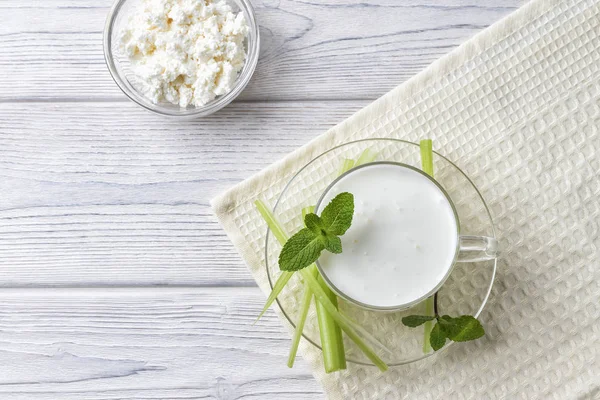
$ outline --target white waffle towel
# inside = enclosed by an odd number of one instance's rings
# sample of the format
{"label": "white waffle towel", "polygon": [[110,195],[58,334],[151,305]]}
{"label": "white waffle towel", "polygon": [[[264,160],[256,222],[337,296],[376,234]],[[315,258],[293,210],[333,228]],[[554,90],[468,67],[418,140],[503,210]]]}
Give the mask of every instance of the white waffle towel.
{"label": "white waffle towel", "polygon": [[300,349],[330,399],[600,399],[600,0],[534,0],[503,20],[491,26],[430,67],[300,149],[212,201],[215,213],[264,292],[269,291],[264,262],[265,225],[252,204],[259,197],[272,205],[292,175],[315,156],[337,144],[368,137],[395,137],[413,141],[432,136],[439,151],[464,169],[480,189],[491,208],[503,250],[491,299],[481,316],[488,334],[481,340],[454,346],[444,353],[426,361],[392,369],[383,375],[374,368],[350,365],[347,372],[325,375],[319,351],[303,341]]}

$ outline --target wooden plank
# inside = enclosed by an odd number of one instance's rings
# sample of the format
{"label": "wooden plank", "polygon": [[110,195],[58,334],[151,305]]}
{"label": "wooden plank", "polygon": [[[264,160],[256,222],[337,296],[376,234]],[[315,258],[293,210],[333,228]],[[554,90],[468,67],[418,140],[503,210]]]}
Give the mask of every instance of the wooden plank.
{"label": "wooden plank", "polygon": [[253,279],[209,209],[209,199],[282,157],[364,106],[366,101],[346,102],[330,102],[238,103],[209,118],[187,122],[168,120],[140,110],[132,103],[36,103],[0,104],[0,286],[210,285],[254,285]]}
{"label": "wooden plank", "polygon": [[[247,100],[354,99],[374,99],[407,79],[479,31],[517,8],[523,0],[455,0],[439,5],[422,1],[370,0],[359,3],[347,0],[312,1],[294,0],[255,0],[255,5],[261,29],[261,57],[255,76],[240,99]],[[102,47],[102,33],[106,16],[113,0],[85,1],[59,0],[36,1],[4,0],[0,6],[4,21],[0,26],[0,101],[43,99],[108,99],[125,101],[125,97],[112,81],[104,63]]]}
{"label": "wooden plank", "polygon": [[4,399],[62,399],[69,400],[104,399],[199,399],[206,398],[228,400],[243,398],[278,399],[322,399],[322,392],[303,360],[299,358],[294,369],[287,368],[286,363],[290,340],[277,318],[271,311],[257,325],[251,326],[265,299],[257,288],[201,289],[154,289],[138,289],[0,290],[0,357],[4,367],[0,379],[0,397]]}

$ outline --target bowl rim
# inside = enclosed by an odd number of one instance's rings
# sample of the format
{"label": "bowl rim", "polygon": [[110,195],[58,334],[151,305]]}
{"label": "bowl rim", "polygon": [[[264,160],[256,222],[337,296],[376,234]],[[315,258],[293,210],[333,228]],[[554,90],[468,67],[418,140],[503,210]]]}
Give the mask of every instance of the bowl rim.
{"label": "bowl rim", "polygon": [[249,0],[228,0],[236,3],[245,16],[249,17],[247,22],[250,30],[247,36],[247,50],[246,61],[231,91],[217,98],[206,105],[201,107],[186,109],[170,110],[158,104],[153,104],[136,90],[128,86],[132,85],[123,78],[116,67],[112,51],[112,35],[115,21],[124,4],[129,0],[116,0],[111,7],[106,19],[103,32],[103,51],[104,59],[112,79],[126,96],[132,101],[145,109],[154,113],[169,117],[195,118],[209,115],[223,108],[233,101],[245,88],[254,74],[258,62],[260,50],[260,31],[254,8]]}
{"label": "bowl rim", "polygon": [[396,161],[374,161],[353,167],[337,177],[330,183],[321,195],[315,206],[315,213],[323,211],[319,208],[323,205],[323,200],[331,189],[340,181],[345,177],[358,170],[376,166],[384,165],[405,168],[410,170],[423,177],[434,185],[441,193],[448,202],[452,212],[456,226],[456,243],[454,247],[454,255],[451,264],[442,279],[429,292],[422,296],[405,304],[390,306],[378,306],[362,302],[350,296],[333,283],[324,271],[318,258],[315,263],[322,278],[336,295],[353,304],[366,310],[372,311],[389,312],[397,312],[406,310],[424,301],[439,291],[453,271],[457,263],[460,250],[460,222],[457,210],[452,199],[442,185],[432,177],[422,170],[408,164]]}
{"label": "bowl rim", "polygon": [[[297,176],[310,166],[315,161],[329,153],[350,145],[374,141],[391,141],[419,147],[419,144],[406,140],[394,138],[376,137],[378,138],[370,138],[353,140],[336,145],[317,155],[300,168],[289,180],[281,191],[273,207],[273,213],[275,213],[282,200],[284,194],[292,184]],[[488,218],[490,222],[492,237],[497,238],[497,234],[496,229],[490,209],[479,189],[467,174],[453,162],[438,152],[434,150],[433,153],[458,170],[473,188],[481,200]],[[493,288],[498,266],[498,256],[494,259],[488,261],[493,262],[492,272],[487,290],[477,311],[473,314],[475,318],[479,317],[489,300]],[[405,365],[420,361],[444,352],[456,343],[452,341],[448,341],[439,351],[431,351],[427,354],[398,362],[392,362],[386,364],[391,367]],[[271,234],[271,229],[267,227],[264,249],[265,265],[266,273],[271,291],[274,285],[274,277],[270,274],[269,263],[268,247]],[[295,330],[296,324],[288,314],[277,297],[276,302],[282,314]],[[367,366],[374,367],[373,363],[347,358],[347,362]],[[317,349],[322,350],[321,346],[309,337],[303,332],[302,337]]]}

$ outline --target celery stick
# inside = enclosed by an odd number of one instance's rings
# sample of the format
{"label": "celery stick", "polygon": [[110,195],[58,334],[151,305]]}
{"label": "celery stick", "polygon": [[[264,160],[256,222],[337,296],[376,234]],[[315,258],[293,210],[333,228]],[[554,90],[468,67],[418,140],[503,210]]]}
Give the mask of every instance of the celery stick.
{"label": "celery stick", "polygon": [[[324,358],[324,364],[326,373],[337,371],[346,368],[346,364],[345,353],[341,331],[339,327],[319,302],[316,302],[317,317],[319,325],[320,335]],[[305,282],[305,290],[301,305],[301,314],[296,329],[288,362],[289,367],[293,366],[294,360],[296,354],[306,317],[312,297],[312,292]],[[337,298],[333,292],[322,282],[315,265],[309,267],[314,276],[318,277],[319,281],[331,300],[337,308]],[[304,219],[306,214],[314,212],[314,206],[310,206],[302,209],[302,215]],[[349,170],[354,165],[353,160],[345,160],[344,163]]]}
{"label": "celery stick", "polygon": [[[263,218],[264,219],[278,241],[283,245],[289,237],[287,233],[275,218],[271,211],[262,200],[256,200],[255,205]],[[269,296],[263,309],[255,321],[254,324],[263,316],[266,311],[273,303],[295,272],[283,271],[282,272],[275,284]]]}
{"label": "celery stick", "polygon": [[316,206],[309,206],[302,209],[302,217],[304,221],[305,216],[310,213],[314,213],[315,207]]}
{"label": "celery stick", "polygon": [[379,153],[372,151],[369,147],[362,152],[357,160],[354,165],[354,166],[358,166],[364,164],[369,163],[374,161],[378,154]]}
{"label": "celery stick", "polygon": [[[339,312],[335,306],[327,296],[318,282],[312,275],[310,271],[314,264],[306,268],[299,271],[315,296],[316,300],[322,303],[324,307],[334,320],[339,324],[341,328],[356,344],[375,365],[382,371],[386,371],[388,367],[360,337],[355,331],[353,327],[353,323]],[[287,235],[272,213],[261,200],[257,200],[255,204],[272,231],[277,232],[276,236],[283,245],[287,239]]]}
{"label": "celery stick", "polygon": [[316,300],[320,302],[330,315],[348,336],[359,348],[382,372],[387,370],[387,366],[363,340],[356,332],[351,321],[338,311],[316,279],[312,275],[306,268],[299,271],[314,294]]}
{"label": "celery stick", "polygon": [[338,175],[341,175],[354,167],[354,160],[350,159],[344,159],[342,164],[338,173]]}
{"label": "celery stick", "polygon": [[[315,303],[319,328],[320,337],[323,354],[324,368],[327,373],[341,370],[346,368],[345,350],[344,349],[342,333],[340,328],[320,302],[316,301]],[[326,286],[314,265],[309,267],[318,280],[324,290],[337,309],[337,298],[333,292]],[[312,207],[307,207],[302,210],[303,218],[307,213],[314,212],[314,206]],[[344,163],[352,169],[353,160],[345,160]],[[305,281],[305,297],[308,291],[312,297],[313,295]],[[292,341],[292,351],[295,353],[298,343]],[[298,336],[298,342],[301,332],[297,329],[294,335]],[[290,360],[288,360],[288,367],[290,364]]]}
{"label": "celery stick", "polygon": [[[318,320],[323,356],[324,365],[326,373],[342,370],[346,368],[346,363],[342,332],[339,326],[324,306],[320,300],[316,302]],[[337,310],[338,307],[336,295],[327,286],[322,277],[318,274],[317,280],[323,291]]]}
{"label": "celery stick", "polygon": [[[432,177],[434,172],[433,160],[432,139],[427,139],[420,142],[420,149],[422,169],[423,171]],[[431,351],[430,339],[430,335],[433,325],[432,321],[427,321],[424,325],[424,333],[423,352],[426,354]],[[430,297],[425,300],[425,315],[433,315],[434,309],[433,297]]]}
{"label": "celery stick", "polygon": [[273,288],[261,312],[255,321],[254,324],[262,317],[267,310],[273,303],[277,297],[286,285],[292,276],[293,276],[294,272],[288,271],[282,271]]}
{"label": "celery stick", "polygon": [[432,177],[434,172],[433,167],[434,169],[433,162],[432,139],[427,139],[420,142],[420,149],[422,169],[423,171]]}
{"label": "celery stick", "polygon": [[[299,344],[302,334],[308,313],[310,306],[312,300],[313,294],[308,284],[304,284],[304,292],[302,300],[300,309],[301,309],[299,320],[298,320],[292,342],[288,359],[288,367],[292,368],[295,360]],[[314,265],[309,268],[314,277],[318,272]]]}
{"label": "celery stick", "polygon": [[262,200],[256,200],[255,205],[263,218],[267,223],[268,226],[282,246],[289,238],[289,234],[285,231],[283,227],[276,219],[272,212]]}
{"label": "celery stick", "polygon": [[[273,233],[276,239],[283,245],[288,240],[289,236],[283,227],[276,219],[269,207],[261,200],[256,200],[255,205],[263,218]],[[282,271],[273,288],[261,312],[254,323],[256,323],[264,314],[273,303],[286,285],[295,272],[288,271]],[[303,214],[314,211],[314,206],[310,206],[302,210]],[[316,266],[313,264],[314,267],[316,271]]]}
{"label": "celery stick", "polygon": [[[346,361],[342,333],[340,327],[327,311],[325,307],[319,301],[315,301],[316,307],[324,364],[325,371],[328,373],[344,369],[346,368]],[[337,297],[329,288],[324,281],[322,277],[318,275],[317,280],[323,289],[325,293],[337,310],[338,308]],[[355,164],[354,160],[350,159],[344,159],[337,174],[341,175],[351,169]]]}
{"label": "celery stick", "polygon": [[[328,373],[347,368],[346,367],[345,351],[340,327],[330,315],[321,303],[316,301],[316,308],[323,354],[325,371]],[[337,297],[327,286],[320,275],[317,280],[337,310]],[[354,167],[355,163],[353,159],[344,159],[342,164],[338,172],[341,175]],[[376,154],[368,149],[361,154],[362,158],[361,163],[370,162],[376,157]],[[311,208],[304,208],[302,211],[303,218],[307,213],[314,212],[314,207]]]}

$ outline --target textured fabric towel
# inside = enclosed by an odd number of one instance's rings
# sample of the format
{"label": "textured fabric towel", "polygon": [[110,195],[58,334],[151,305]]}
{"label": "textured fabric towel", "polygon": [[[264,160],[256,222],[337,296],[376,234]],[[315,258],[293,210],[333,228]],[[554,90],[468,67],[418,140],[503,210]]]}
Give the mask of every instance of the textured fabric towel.
{"label": "textured fabric towel", "polygon": [[565,399],[600,399],[600,225],[600,0],[535,0],[487,29],[400,86],[292,154],[213,200],[214,211],[263,291],[269,291],[264,262],[265,225],[254,208],[253,201],[260,197],[272,205],[288,180],[300,167],[329,147],[355,139],[373,137],[395,137],[413,141],[432,136],[439,151],[462,167],[478,186],[491,207],[503,251],[491,299],[481,317],[488,333],[484,339],[455,346],[435,358],[379,373],[377,369],[352,365],[343,373],[324,375],[320,352],[303,341],[300,350],[330,399],[431,399],[448,398],[483,399]]}

